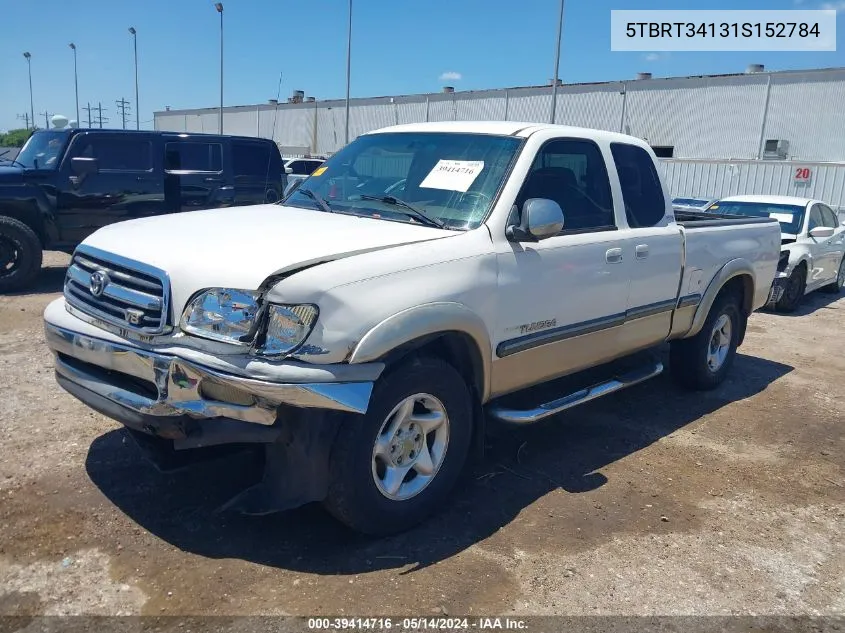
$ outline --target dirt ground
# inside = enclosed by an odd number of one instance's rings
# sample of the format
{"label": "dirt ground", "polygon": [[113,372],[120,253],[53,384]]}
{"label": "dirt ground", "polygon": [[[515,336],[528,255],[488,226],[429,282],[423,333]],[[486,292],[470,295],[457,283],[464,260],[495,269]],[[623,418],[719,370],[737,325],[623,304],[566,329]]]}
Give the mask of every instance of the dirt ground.
{"label": "dirt ground", "polygon": [[483,464],[465,482],[446,511],[412,532],[380,541],[352,535],[315,506],[261,519],[215,513],[216,508],[240,487],[252,470],[246,458],[232,458],[169,476],[157,474],[114,422],[90,410],[56,386],[51,356],[43,341],[41,313],[60,291],[67,257],[50,253],[37,289],[31,293],[0,298],[0,614],[244,614],[357,615],[700,614],[845,615],[845,408],[844,299],[814,293],[796,315],[755,314],[728,383],[705,395],[677,390],[666,376],[572,411],[549,423],[496,437]]}

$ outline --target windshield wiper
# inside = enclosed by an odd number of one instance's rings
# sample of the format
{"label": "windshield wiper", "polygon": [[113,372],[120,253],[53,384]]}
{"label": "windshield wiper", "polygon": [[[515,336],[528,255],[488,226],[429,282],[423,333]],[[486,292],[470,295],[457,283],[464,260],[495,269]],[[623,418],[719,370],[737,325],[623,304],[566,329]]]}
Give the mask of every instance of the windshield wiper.
{"label": "windshield wiper", "polygon": [[300,187],[296,189],[296,192],[300,192],[304,194],[311,199],[315,201],[322,210],[328,213],[333,213],[334,211],[330,206],[321,196],[310,189]]}
{"label": "windshield wiper", "polygon": [[413,217],[423,224],[434,227],[444,229],[446,228],[445,223],[438,218],[430,216],[422,210],[402,200],[389,195],[381,196],[362,194],[359,199],[378,201],[389,205],[401,207],[407,211],[406,215]]}

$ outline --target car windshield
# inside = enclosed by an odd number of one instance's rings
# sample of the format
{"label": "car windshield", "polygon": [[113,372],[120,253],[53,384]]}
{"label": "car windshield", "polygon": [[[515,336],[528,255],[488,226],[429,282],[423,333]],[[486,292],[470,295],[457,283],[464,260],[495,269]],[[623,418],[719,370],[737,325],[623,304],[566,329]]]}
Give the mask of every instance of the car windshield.
{"label": "car windshield", "polygon": [[322,208],[316,196],[329,205],[332,212],[355,214],[395,221],[420,223],[424,218],[408,209],[409,205],[445,228],[464,230],[476,228],[485,220],[508,171],[522,144],[522,139],[506,136],[464,133],[395,132],[371,134],[361,136],[330,158],[283,201],[285,205],[316,209]]}
{"label": "car windshield", "polygon": [[35,132],[28,140],[16,158],[16,163],[26,168],[39,169],[56,169],[68,136],[67,132],[61,131],[44,130]]}
{"label": "car windshield", "polygon": [[674,198],[672,202],[676,205],[685,206],[702,207],[707,205],[707,203],[711,200],[707,199],[687,198]]}
{"label": "car windshield", "polygon": [[719,201],[710,206],[707,210],[722,214],[755,217],[770,217],[778,220],[781,226],[781,232],[789,234],[799,234],[802,226],[804,215],[804,207],[799,205],[779,204],[760,202],[745,202]]}

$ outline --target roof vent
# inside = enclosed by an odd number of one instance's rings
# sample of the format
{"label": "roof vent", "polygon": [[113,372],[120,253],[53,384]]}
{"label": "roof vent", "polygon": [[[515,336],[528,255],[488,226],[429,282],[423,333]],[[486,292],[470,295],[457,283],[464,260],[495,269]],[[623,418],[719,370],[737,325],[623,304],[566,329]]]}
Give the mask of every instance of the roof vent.
{"label": "roof vent", "polygon": [[647,80],[652,78],[652,73],[650,72],[638,72],[636,76],[637,81],[638,80]]}
{"label": "roof vent", "polygon": [[746,69],[746,74],[752,74],[764,72],[765,68],[764,64],[749,64]]}
{"label": "roof vent", "polygon": [[304,91],[300,90],[294,90],[292,95],[289,99],[289,103],[302,103],[305,95]]}
{"label": "roof vent", "polygon": [[[555,80],[550,78],[548,81],[548,85],[550,85],[550,86],[555,84]],[[563,84],[562,80],[559,77],[557,80],[557,86],[562,86]]]}
{"label": "roof vent", "polygon": [[269,99],[268,102],[271,105],[278,105],[278,103],[279,103],[277,99]]}
{"label": "roof vent", "polygon": [[309,103],[312,103],[316,102],[316,98],[312,96],[308,96],[305,100]]}
{"label": "roof vent", "polygon": [[450,86],[445,86],[442,88],[442,92],[445,93],[454,93],[455,90],[454,87]]}

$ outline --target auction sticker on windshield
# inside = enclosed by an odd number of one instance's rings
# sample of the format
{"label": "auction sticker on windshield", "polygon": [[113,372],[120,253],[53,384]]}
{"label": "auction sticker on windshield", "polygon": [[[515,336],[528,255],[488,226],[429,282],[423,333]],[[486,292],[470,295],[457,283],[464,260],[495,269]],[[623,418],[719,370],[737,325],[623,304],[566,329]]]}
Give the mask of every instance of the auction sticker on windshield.
{"label": "auction sticker on windshield", "polygon": [[770,212],[769,214],[770,218],[773,218],[780,222],[787,223],[791,223],[794,218],[793,214],[788,213],[776,212]]}
{"label": "auction sticker on windshield", "polygon": [[439,161],[420,184],[420,188],[440,189],[465,193],[473,183],[484,168],[484,161],[444,160]]}

